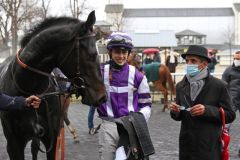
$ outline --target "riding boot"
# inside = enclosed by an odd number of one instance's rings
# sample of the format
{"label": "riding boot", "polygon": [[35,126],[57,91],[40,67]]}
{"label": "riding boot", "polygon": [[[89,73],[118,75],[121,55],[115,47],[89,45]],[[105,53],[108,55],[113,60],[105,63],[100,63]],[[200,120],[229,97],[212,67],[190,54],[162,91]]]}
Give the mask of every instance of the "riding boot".
{"label": "riding boot", "polygon": [[79,141],[79,135],[77,133],[75,128],[70,124],[67,126],[70,132],[73,136],[74,141],[75,143],[79,143],[80,139]]}

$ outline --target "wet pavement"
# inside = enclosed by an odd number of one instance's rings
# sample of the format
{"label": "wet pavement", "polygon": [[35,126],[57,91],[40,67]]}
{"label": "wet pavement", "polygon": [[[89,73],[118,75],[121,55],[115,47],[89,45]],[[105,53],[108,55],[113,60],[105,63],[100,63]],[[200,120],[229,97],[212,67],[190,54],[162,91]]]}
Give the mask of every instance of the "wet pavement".
{"label": "wet pavement", "polygon": [[[149,121],[149,128],[151,136],[155,149],[156,153],[149,158],[152,160],[178,160],[178,137],[180,126],[180,122],[177,122],[171,119],[169,115],[169,111],[161,112],[163,106],[158,103],[154,103],[151,117]],[[65,160],[97,160],[98,154],[98,134],[94,135],[88,135],[87,116],[89,107],[76,102],[71,104],[69,111],[69,117],[72,123],[77,129],[78,133],[80,137],[80,143],[76,144],[73,140],[72,136],[66,128],[65,132]],[[232,126],[231,137],[230,150],[231,160],[238,160],[237,153],[238,141],[240,144],[240,138],[239,133],[240,129],[239,116],[238,114],[237,117]],[[6,141],[3,135],[1,125],[0,128],[0,160],[9,160],[6,150]],[[30,149],[28,143],[25,153],[26,160],[31,160]],[[94,122],[96,126],[100,123],[100,119],[98,118],[96,113]],[[39,160],[46,160],[45,155],[41,153],[38,157]]]}

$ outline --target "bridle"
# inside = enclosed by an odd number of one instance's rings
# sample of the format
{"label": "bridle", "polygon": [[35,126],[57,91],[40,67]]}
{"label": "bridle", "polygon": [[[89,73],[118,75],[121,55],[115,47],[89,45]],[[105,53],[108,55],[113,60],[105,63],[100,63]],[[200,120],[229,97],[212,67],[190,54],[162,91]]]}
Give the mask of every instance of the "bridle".
{"label": "bridle", "polygon": [[[80,68],[80,64],[79,60],[80,58],[80,43],[79,41],[87,38],[94,37],[95,37],[95,34],[91,34],[89,35],[88,35],[80,37],[76,37],[73,44],[68,52],[61,62],[59,66],[62,66],[63,64],[67,59],[72,52],[74,48],[76,48],[77,54],[77,70],[76,75],[74,78],[70,79],[51,74],[40,70],[30,66],[26,64],[20,59],[19,55],[23,49],[23,48],[19,50],[17,54],[16,53],[16,58],[19,65],[23,68],[29,70],[33,72],[50,78],[61,81],[70,82],[73,87],[73,88],[78,89],[85,89],[85,83],[84,78],[81,77]],[[20,88],[19,85],[18,88]],[[22,88],[21,90],[23,90]]]}

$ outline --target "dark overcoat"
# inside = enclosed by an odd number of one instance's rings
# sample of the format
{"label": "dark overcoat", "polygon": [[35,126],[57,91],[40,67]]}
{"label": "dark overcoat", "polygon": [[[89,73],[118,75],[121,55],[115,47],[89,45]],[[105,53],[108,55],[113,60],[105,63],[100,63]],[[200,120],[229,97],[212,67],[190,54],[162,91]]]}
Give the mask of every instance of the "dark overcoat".
{"label": "dark overcoat", "polygon": [[21,97],[13,97],[6,95],[2,93],[0,93],[0,110],[12,111],[13,110],[20,110],[26,107],[27,104],[26,103],[25,98]]}
{"label": "dark overcoat", "polygon": [[219,111],[219,107],[223,107],[224,111],[225,111],[226,123],[231,123],[235,118],[235,113],[233,109],[232,104],[227,87],[225,82],[212,76],[210,76],[205,79],[205,84],[195,101],[191,101],[190,94],[190,84],[185,76],[182,81],[177,84],[176,89],[176,103],[182,106],[189,107],[193,106],[197,104],[203,104],[205,107],[205,112],[202,116],[192,117],[188,111],[183,110],[177,115],[171,112],[171,117],[176,120],[181,122],[181,127],[179,139],[179,160],[221,160],[220,156],[221,154],[221,144],[220,140],[221,130],[221,116]]}
{"label": "dark overcoat", "polygon": [[236,109],[240,110],[240,66],[237,67],[233,64],[234,65],[230,66],[223,72],[222,79],[223,80],[227,82],[229,91],[233,102],[233,104],[235,108]]}

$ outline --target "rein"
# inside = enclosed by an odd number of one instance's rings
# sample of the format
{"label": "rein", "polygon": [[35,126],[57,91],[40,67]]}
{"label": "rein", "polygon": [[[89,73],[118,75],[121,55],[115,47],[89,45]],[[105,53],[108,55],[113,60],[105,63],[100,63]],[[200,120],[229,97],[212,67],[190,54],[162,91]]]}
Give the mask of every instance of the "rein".
{"label": "rein", "polygon": [[53,75],[51,74],[40,70],[32,67],[30,66],[29,66],[23,62],[21,60],[19,56],[19,55],[23,49],[20,49],[16,55],[16,58],[18,63],[22,68],[27,69],[31,71],[47,77],[63,81],[70,82],[72,81],[67,78],[62,77]]}
{"label": "rein", "polygon": [[[62,95],[65,95],[66,92],[49,92],[51,93],[46,93],[39,96],[45,104],[46,106],[46,111],[48,122],[49,129],[50,131],[49,130],[50,143],[51,141],[50,145],[46,151],[44,151],[41,147],[39,142],[38,147],[38,148],[40,152],[45,153],[46,153],[50,152],[53,148],[53,128],[50,122],[51,117],[49,113],[50,113],[49,111],[49,107],[47,101],[47,99],[53,96],[59,96],[59,98],[61,113],[63,113],[60,117],[60,126],[58,130],[59,133],[58,138],[59,136],[61,131],[64,132],[61,129],[62,126],[64,122],[63,121],[64,107],[65,100],[64,101],[63,105],[61,99],[61,97]],[[35,108],[35,113],[37,122],[41,121],[39,119],[39,115],[36,109]],[[44,133],[40,135],[38,135],[38,139],[44,135]],[[65,99],[68,98],[68,96],[66,97],[64,96],[64,97]],[[61,137],[64,138],[64,137],[65,136]],[[62,134],[64,134],[63,132]]]}
{"label": "rein", "polygon": [[[61,67],[63,63],[64,63],[69,56],[73,49],[74,49],[75,45],[78,45],[76,46],[77,52],[77,70],[76,77],[75,77],[72,79],[70,79],[54,75],[51,74],[40,70],[27,65],[20,59],[19,55],[23,49],[20,49],[16,55],[16,58],[18,63],[22,68],[27,69],[35,73],[51,78],[62,81],[69,82],[76,88],[80,89],[84,89],[86,88],[84,84],[85,83],[83,78],[79,75],[81,75],[80,70],[80,64],[78,60],[80,59],[80,46],[79,41],[88,38],[96,36],[94,35],[96,34],[91,34],[89,35],[88,35],[80,37],[76,37],[74,42],[71,48],[60,64]],[[81,83],[78,83],[79,82]]]}

